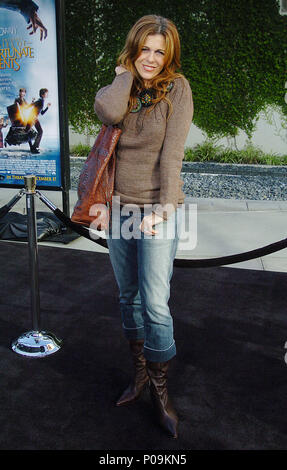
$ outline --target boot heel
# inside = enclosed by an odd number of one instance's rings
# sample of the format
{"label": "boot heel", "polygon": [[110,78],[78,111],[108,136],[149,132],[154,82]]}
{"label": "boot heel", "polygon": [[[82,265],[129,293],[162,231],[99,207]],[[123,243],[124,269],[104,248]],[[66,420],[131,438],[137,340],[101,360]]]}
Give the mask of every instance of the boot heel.
{"label": "boot heel", "polygon": [[158,421],[162,428],[166,430],[170,436],[176,439],[178,436],[178,417],[169,397],[167,387],[167,373],[169,365],[169,362],[160,363],[147,361],[147,371],[151,381],[150,390],[151,398],[157,415]]}
{"label": "boot heel", "polygon": [[134,363],[135,373],[134,379],[131,382],[127,388],[116,402],[116,406],[120,406],[128,404],[134,402],[138,398],[148,382],[149,382],[149,377],[146,370],[146,360],[143,353],[143,348],[144,340],[130,340],[129,343],[130,349]]}

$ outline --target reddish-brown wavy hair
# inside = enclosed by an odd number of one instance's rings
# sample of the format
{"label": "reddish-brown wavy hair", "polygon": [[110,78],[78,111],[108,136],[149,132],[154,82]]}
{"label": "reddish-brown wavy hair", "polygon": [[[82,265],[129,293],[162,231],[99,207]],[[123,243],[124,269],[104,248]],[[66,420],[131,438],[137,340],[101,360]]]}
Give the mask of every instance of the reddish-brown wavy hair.
{"label": "reddish-brown wavy hair", "polygon": [[155,15],[146,15],[139,19],[134,25],[128,33],[125,45],[117,60],[117,65],[122,65],[133,74],[134,78],[130,96],[128,112],[136,105],[136,97],[140,90],[144,88],[144,81],[138,72],[134,64],[137,59],[140,55],[148,35],[160,34],[164,36],[165,40],[165,60],[163,68],[160,73],[151,80],[151,87],[155,90],[156,96],[154,103],[147,111],[151,111],[156,103],[163,99],[166,99],[171,109],[171,104],[166,95],[168,86],[175,78],[184,76],[180,73],[176,71],[181,68],[180,59],[180,41],[178,32],[176,27],[172,21],[163,17]]}

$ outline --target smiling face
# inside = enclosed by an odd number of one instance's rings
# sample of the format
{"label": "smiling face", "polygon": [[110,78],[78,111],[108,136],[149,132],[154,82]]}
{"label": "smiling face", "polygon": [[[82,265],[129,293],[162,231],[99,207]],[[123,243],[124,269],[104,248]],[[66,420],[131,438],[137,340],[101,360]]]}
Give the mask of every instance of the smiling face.
{"label": "smiling face", "polygon": [[148,35],[142,48],[139,56],[136,60],[134,64],[137,71],[143,80],[146,87],[149,87],[151,80],[161,72],[164,66],[165,60],[165,37],[161,34],[156,34],[152,35]]}

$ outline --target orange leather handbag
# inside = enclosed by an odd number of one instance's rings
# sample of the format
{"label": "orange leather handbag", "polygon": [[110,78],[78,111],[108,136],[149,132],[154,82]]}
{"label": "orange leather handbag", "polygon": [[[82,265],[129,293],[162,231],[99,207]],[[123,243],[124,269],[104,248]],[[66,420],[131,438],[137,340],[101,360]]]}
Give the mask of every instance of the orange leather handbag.
{"label": "orange leather handbag", "polygon": [[[75,206],[71,219],[72,221],[83,225],[88,226],[95,220],[97,211],[95,211],[96,204],[103,204],[107,206],[110,214],[112,202],[112,198],[114,189],[114,183],[116,159],[116,146],[122,131],[122,130],[111,125],[110,126],[102,125],[100,132],[87,158],[79,178],[78,189],[78,200]],[[100,225],[97,230],[102,230]]]}

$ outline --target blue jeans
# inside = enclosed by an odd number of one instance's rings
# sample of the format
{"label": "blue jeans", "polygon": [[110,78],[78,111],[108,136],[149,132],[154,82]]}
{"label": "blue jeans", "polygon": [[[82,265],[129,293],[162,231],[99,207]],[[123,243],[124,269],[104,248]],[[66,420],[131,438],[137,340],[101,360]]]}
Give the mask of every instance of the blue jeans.
{"label": "blue jeans", "polygon": [[[120,214],[117,220],[112,219],[107,239],[110,258],[119,290],[120,309],[123,329],[127,339],[144,339],[144,357],[150,361],[157,362],[164,362],[169,360],[177,353],[173,333],[173,321],[168,304],[170,293],[170,282],[173,270],[173,263],[176,253],[178,242],[183,208],[179,207],[168,219],[153,227],[160,233],[156,235],[148,236],[135,227],[139,226],[144,214],[143,210],[138,211],[131,225],[131,216]],[[113,230],[115,223],[120,229],[115,237]],[[130,228],[134,231],[131,237]]]}

